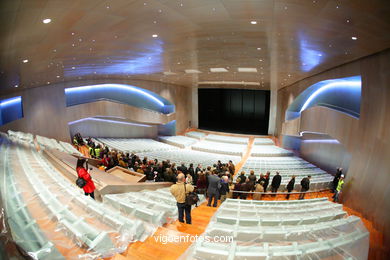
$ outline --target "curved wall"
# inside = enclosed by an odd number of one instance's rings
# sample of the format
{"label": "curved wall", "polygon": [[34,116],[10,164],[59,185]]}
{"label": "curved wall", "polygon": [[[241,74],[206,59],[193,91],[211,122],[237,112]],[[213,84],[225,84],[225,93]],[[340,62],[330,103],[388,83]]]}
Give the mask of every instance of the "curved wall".
{"label": "curved wall", "polygon": [[[299,131],[303,129],[309,129],[320,132],[326,133],[339,140],[351,154],[351,159],[346,179],[346,183],[343,195],[343,203],[362,213],[367,218],[373,222],[376,228],[384,232],[384,243],[390,245],[390,159],[390,77],[388,72],[390,68],[390,50],[381,52],[329,70],[295,83],[278,91],[278,102],[277,127],[278,135],[282,137],[282,126],[285,121],[285,111],[294,99],[305,89],[316,82],[327,79],[361,75],[362,79],[362,93],[360,118],[352,120],[342,116],[340,112],[333,113],[330,109],[318,111],[315,107],[304,112],[301,119],[291,122],[296,124],[284,128],[284,131]],[[327,160],[336,160],[337,152]],[[322,151],[332,155],[332,150]]]}
{"label": "curved wall", "polygon": [[[100,79],[95,80],[75,81],[66,82],[59,84],[47,85],[33,88],[25,89],[12,93],[13,96],[17,95],[22,96],[24,117],[20,119],[0,127],[0,131],[7,131],[8,129],[27,132],[58,139],[64,141],[69,141],[70,136],[69,131],[68,122],[74,121],[85,118],[99,116],[111,116],[120,117],[133,122],[156,124],[166,124],[176,119],[176,132],[182,132],[187,128],[191,115],[191,89],[181,86],[152,81],[134,80]],[[160,113],[115,102],[107,101],[100,101],[67,107],[64,89],[69,87],[102,84],[108,83],[127,84],[139,87],[152,92],[162,97],[175,105],[176,113],[166,114]],[[11,94],[0,98],[1,99],[8,98]]]}

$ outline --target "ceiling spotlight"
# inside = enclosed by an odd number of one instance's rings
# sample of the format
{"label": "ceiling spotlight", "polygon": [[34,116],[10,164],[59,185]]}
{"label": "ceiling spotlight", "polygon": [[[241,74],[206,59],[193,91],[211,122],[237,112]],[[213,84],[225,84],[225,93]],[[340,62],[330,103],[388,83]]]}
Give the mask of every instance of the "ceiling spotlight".
{"label": "ceiling spotlight", "polygon": [[18,85],[17,84],[13,87],[18,88]]}
{"label": "ceiling spotlight", "polygon": [[350,38],[353,40],[357,40],[357,37],[354,36]]}
{"label": "ceiling spotlight", "polygon": [[259,48],[258,46],[257,50],[261,50],[260,46]]}
{"label": "ceiling spotlight", "polygon": [[45,19],[42,21],[44,24],[47,24],[51,22],[51,19],[49,18]]}
{"label": "ceiling spotlight", "polygon": [[153,34],[152,36],[153,38],[157,38],[159,36],[157,34]]}
{"label": "ceiling spotlight", "polygon": [[23,63],[27,63],[29,60],[28,59],[24,59],[23,62]]}
{"label": "ceiling spotlight", "polygon": [[251,21],[250,23],[254,25],[257,24],[257,21]]}

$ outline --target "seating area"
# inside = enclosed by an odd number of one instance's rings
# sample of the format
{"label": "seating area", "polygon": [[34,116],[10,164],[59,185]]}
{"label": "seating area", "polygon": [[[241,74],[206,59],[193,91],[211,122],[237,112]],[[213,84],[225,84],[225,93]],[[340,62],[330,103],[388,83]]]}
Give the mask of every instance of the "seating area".
{"label": "seating area", "polygon": [[[2,133],[0,141],[2,154],[0,160],[0,166],[4,171],[4,178],[0,178],[0,185],[9,225],[12,229],[12,237],[28,252],[40,259],[65,259],[55,248],[66,237],[75,249],[74,257],[78,255],[82,257],[81,251],[87,250],[85,257],[106,257],[125,251],[129,243],[139,240],[143,241],[155,231],[141,218],[125,216],[113,207],[96,201],[89,197],[84,196],[83,192],[68,180],[40,153],[36,151],[34,147],[23,145],[13,141]],[[46,228],[42,231],[36,223],[41,222],[47,222],[47,217],[53,222],[56,230]],[[38,206],[39,214],[31,214],[32,210]]]}
{"label": "seating area", "polygon": [[275,156],[293,156],[293,154],[292,152],[276,146],[272,145],[253,145],[251,152],[251,156],[256,157]]}
{"label": "seating area", "polygon": [[159,139],[159,141],[172,145],[176,146],[180,148],[185,148],[190,146],[196,143],[197,141],[196,139],[184,136],[161,136],[157,139]]}
{"label": "seating area", "polygon": [[[246,161],[241,170],[246,172],[247,175],[252,169],[257,177],[258,179],[261,173],[264,174],[268,171],[271,173],[270,178],[271,181],[277,170],[282,177],[281,185],[279,191],[286,191],[286,186],[292,175],[296,175],[296,179],[294,189],[299,190],[300,186],[300,180],[304,177],[311,175],[310,188],[312,190],[317,190],[329,188],[333,177],[326,172],[320,169],[306,161],[298,157],[250,157]],[[236,179],[239,176],[235,176]]]}
{"label": "seating area", "polygon": [[206,136],[205,139],[210,141],[226,143],[239,144],[248,144],[250,138],[244,137],[227,136],[223,135],[210,134]]}
{"label": "seating area", "polygon": [[204,138],[204,136],[205,138],[207,134],[206,134],[202,132],[194,131],[190,131],[192,132],[187,132],[185,135],[189,137],[194,138],[200,140]]}
{"label": "seating area", "polygon": [[268,138],[254,138],[254,145],[274,145],[274,143],[272,139]]}
{"label": "seating area", "polygon": [[[152,191],[146,190],[138,192],[131,192],[125,193],[104,195],[103,200],[104,204],[111,206],[119,210],[125,214],[130,215],[149,223],[159,226],[174,221],[177,215],[177,208],[175,199],[167,188]],[[201,203],[205,200],[203,196],[199,194]]]}
{"label": "seating area", "polygon": [[203,140],[193,145],[192,148],[194,150],[202,151],[211,153],[215,153],[231,155],[239,156],[241,157],[245,152],[247,148],[247,144],[230,143],[228,142],[214,141]]}
{"label": "seating area", "polygon": [[78,150],[74,148],[71,144],[60,141],[61,142],[57,142],[57,140],[50,138],[45,137],[38,135],[36,135],[36,138],[39,145],[42,150],[47,149],[52,149],[59,150],[59,151],[71,154],[75,154],[81,156],[83,156]]}
{"label": "seating area", "polygon": [[205,152],[192,150],[182,149],[177,149],[179,150],[159,151],[142,153],[138,154],[140,158],[146,157],[149,158],[158,159],[159,161],[168,160],[172,163],[176,163],[176,165],[181,165],[179,164],[184,163],[188,166],[192,162],[195,166],[199,164],[205,167],[215,164],[219,159],[222,163],[226,163],[231,159],[234,163],[238,163],[241,159],[240,157],[236,156],[230,156],[222,154],[212,153]]}
{"label": "seating area", "polygon": [[152,139],[133,139],[103,138],[96,138],[97,141],[109,147],[120,151],[132,153],[152,152],[155,151],[166,151],[178,149],[178,148],[167,144],[156,141]]}
{"label": "seating area", "polygon": [[319,259],[367,259],[368,254],[369,234],[360,219],[354,216],[348,216],[342,209],[341,205],[330,202],[325,198],[318,199],[282,201],[252,201],[227,199],[220,207],[210,222],[205,232],[202,236],[206,237],[225,236],[233,236],[233,241],[228,242],[221,241],[211,242],[204,240],[199,240],[187,250],[186,257],[190,259]]}

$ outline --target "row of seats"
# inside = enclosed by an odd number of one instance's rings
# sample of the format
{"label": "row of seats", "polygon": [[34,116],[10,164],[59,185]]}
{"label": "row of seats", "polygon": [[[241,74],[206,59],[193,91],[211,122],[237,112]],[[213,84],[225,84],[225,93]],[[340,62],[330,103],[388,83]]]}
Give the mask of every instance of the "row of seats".
{"label": "row of seats", "polygon": [[12,170],[9,165],[9,140],[2,134],[0,141],[0,150],[2,151],[0,161],[0,168],[4,175],[0,180],[0,185],[1,195],[5,209],[6,218],[11,230],[12,236],[15,242],[19,245],[31,256],[33,256],[37,259],[51,260],[52,259],[65,259],[51,242],[47,238],[41,230],[35,220],[31,215],[21,195],[21,191],[16,183],[12,173]]}
{"label": "row of seats", "polygon": [[106,145],[109,147],[120,151],[132,153],[138,153],[156,151],[166,151],[178,149],[176,147],[150,139],[128,139],[122,138],[124,139],[112,138],[96,138],[97,141]]}
{"label": "row of seats", "polygon": [[254,143],[252,144],[257,145],[274,145],[274,143],[272,139],[268,138],[255,138],[254,141]]}
{"label": "row of seats", "polygon": [[209,134],[205,137],[205,139],[210,141],[226,143],[239,144],[248,144],[249,140],[249,138],[245,137],[226,136],[223,135]]}
{"label": "row of seats", "polygon": [[39,145],[42,150],[47,149],[52,149],[71,154],[75,154],[79,156],[83,156],[78,150],[74,148],[71,144],[63,142],[62,141],[58,142],[54,139],[36,135],[36,138]]}
{"label": "row of seats", "polygon": [[[354,216],[349,216],[341,209],[341,205],[330,202],[325,197],[307,200],[275,201],[255,201],[227,199],[220,207],[209,224],[201,238],[187,250],[185,257],[189,259],[325,259],[368,259],[369,234],[360,219]],[[257,211],[252,213],[248,208]]]}
{"label": "row of seats", "polygon": [[359,229],[347,234],[342,234],[326,241],[320,238],[304,244],[292,243],[292,245],[271,245],[267,242],[260,245],[239,245],[235,242],[222,244],[211,243],[203,240],[197,240],[199,241],[194,248],[191,254],[194,259],[230,259],[243,260],[276,259],[352,259],[363,260],[368,258],[368,246],[369,234]]}
{"label": "row of seats", "polygon": [[[146,222],[160,226],[173,220],[178,216],[177,207],[175,198],[171,194],[168,189],[159,189],[154,191],[146,190],[138,192],[132,192],[117,194],[112,194],[104,195],[103,202],[108,205],[118,209],[124,213],[146,221]],[[201,201],[204,201],[204,197],[200,195],[201,197]]]}
{"label": "row of seats", "polygon": [[194,138],[200,140],[204,138],[204,136],[205,138],[207,134],[206,134],[202,132],[194,131],[190,131],[192,132],[187,132],[185,135],[189,137]]}
{"label": "row of seats", "polygon": [[7,132],[9,137],[9,138],[19,140],[24,141],[31,144],[34,142],[34,138],[32,134],[30,133],[24,133],[24,132],[8,130]]}
{"label": "row of seats", "polygon": [[214,164],[219,160],[223,163],[227,163],[231,159],[234,163],[238,163],[241,159],[240,157],[236,156],[231,156],[220,154],[204,152],[184,149],[179,149],[181,150],[160,151],[149,152],[137,154],[142,158],[146,156],[148,158],[158,159],[159,161],[170,160],[171,163],[176,163],[178,166],[182,163],[186,163],[187,167],[191,162],[195,166],[200,164],[204,167],[208,166],[212,166]]}
{"label": "row of seats", "polygon": [[292,152],[276,146],[272,145],[254,145],[251,150],[251,156],[257,157],[272,156],[293,156],[293,154]]}
{"label": "row of seats", "polygon": [[190,146],[196,143],[197,141],[196,139],[184,136],[160,136],[159,139],[159,141],[172,145],[177,146],[181,148],[185,148]]}
{"label": "row of seats", "polygon": [[241,156],[246,152],[247,146],[246,144],[228,143],[219,142],[204,140],[201,141],[192,146],[192,149],[195,150],[213,153],[225,154],[230,155]]}

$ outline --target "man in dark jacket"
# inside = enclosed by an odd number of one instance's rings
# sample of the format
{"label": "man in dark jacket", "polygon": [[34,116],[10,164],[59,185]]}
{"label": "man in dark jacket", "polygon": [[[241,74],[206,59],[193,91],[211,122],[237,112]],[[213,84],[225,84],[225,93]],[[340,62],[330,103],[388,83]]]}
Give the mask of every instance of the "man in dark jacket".
{"label": "man in dark jacket", "polygon": [[246,179],[245,173],[243,170],[240,175],[241,176],[239,176],[241,181],[240,182],[241,184],[245,183]]}
{"label": "man in dark jacket", "polygon": [[311,177],[309,174],[308,176],[302,179],[301,182],[301,192],[299,197],[300,201],[302,199],[304,199],[305,194],[309,189],[310,185],[310,181]]}
{"label": "man in dark jacket", "polygon": [[275,194],[280,186],[282,177],[280,176],[279,172],[276,172],[276,174],[273,178],[271,184],[271,191]]}
{"label": "man in dark jacket", "polygon": [[293,175],[290,180],[289,183],[288,182],[286,189],[287,187],[288,194],[286,195],[286,199],[289,199],[290,195],[290,192],[294,189],[295,181],[295,175]]}
{"label": "man in dark jacket", "polygon": [[221,178],[218,178],[215,171],[213,171],[212,174],[207,177],[208,181],[208,184],[207,193],[209,197],[208,204],[206,205],[210,207],[214,197],[214,199],[213,207],[216,207],[219,196],[219,191],[221,186],[220,179]]}
{"label": "man in dark jacket", "polygon": [[220,198],[222,204],[226,199],[227,195],[229,192],[229,187],[228,180],[229,180],[228,176],[224,175],[223,177],[222,175],[221,182],[220,195],[221,196]]}

